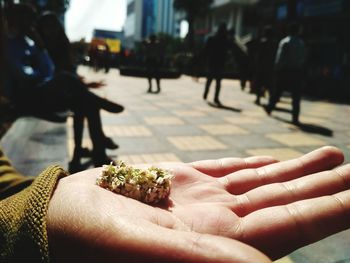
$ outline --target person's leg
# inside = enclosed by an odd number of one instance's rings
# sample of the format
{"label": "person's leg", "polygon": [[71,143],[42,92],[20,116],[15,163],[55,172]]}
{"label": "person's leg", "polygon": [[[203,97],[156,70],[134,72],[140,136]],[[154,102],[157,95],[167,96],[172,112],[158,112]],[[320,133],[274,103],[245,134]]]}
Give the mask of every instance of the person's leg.
{"label": "person's leg", "polygon": [[79,154],[80,150],[82,147],[83,130],[84,126],[84,116],[81,114],[77,112],[76,111],[73,117],[73,128],[74,134],[75,152]]}
{"label": "person's leg", "polygon": [[[89,153],[88,149],[82,148],[81,146],[82,138],[84,123],[84,117],[78,110],[74,115],[74,122],[73,126],[74,128],[75,144],[75,148],[82,158],[83,157],[91,156],[91,153]],[[120,147],[115,143],[114,143],[112,139],[106,136],[105,135],[102,129],[100,127],[100,131],[104,139],[102,142],[105,147],[109,149],[116,149]],[[124,110],[123,106],[113,103],[115,105],[111,105],[120,112]],[[98,101],[103,99],[96,96]],[[81,85],[78,82],[77,85]],[[88,108],[91,105],[87,105]],[[84,104],[82,104],[83,108]],[[92,100],[94,99],[93,97]]]}
{"label": "person's leg", "polygon": [[[84,122],[85,116],[81,113],[76,111],[73,116],[73,122],[74,140],[75,148],[73,158],[73,160],[76,155],[80,160],[80,158],[85,157],[91,157],[91,153],[89,149],[87,148],[82,147],[83,133],[84,126]],[[109,138],[104,136],[105,138],[110,140]],[[104,135],[103,131],[100,132]],[[105,145],[108,149],[107,145]]]}
{"label": "person's leg", "polygon": [[[87,90],[86,86],[81,81],[70,74],[61,74],[41,87],[44,93],[43,100],[47,104],[56,105],[52,107],[64,107],[73,110],[73,112],[79,116],[87,117],[89,126],[90,136],[93,142],[94,149],[93,150],[93,158],[97,160],[102,158],[102,160],[107,158],[105,151],[106,144],[110,144],[111,140],[105,136],[102,129],[102,125],[99,113],[99,109],[103,108],[104,109],[113,112],[121,112],[124,108],[120,105],[101,98]],[[78,143],[77,147],[81,146],[82,134],[81,130],[82,124],[76,123],[75,143]],[[111,145],[107,148],[118,148],[116,144]],[[100,163],[98,160],[96,163]]]}
{"label": "person's leg", "polygon": [[97,107],[113,113],[119,113],[123,111],[124,107],[118,104],[102,98],[91,92],[90,92],[86,86],[76,75],[68,73],[60,73],[62,74],[57,74],[54,78],[42,85],[41,89],[45,97],[49,99],[46,103],[48,107],[54,108],[58,108],[85,107],[89,107],[93,105]]}
{"label": "person's leg", "polygon": [[152,93],[152,78],[150,77],[146,78],[148,79],[148,84],[149,84],[148,88],[147,93]]}
{"label": "person's leg", "polygon": [[114,113],[121,113],[125,108],[121,105],[102,98],[91,92],[90,92],[86,86],[76,75],[68,73],[63,73],[56,75],[53,79],[42,85],[41,89],[44,94],[45,99],[42,100],[46,103],[46,107],[56,108],[73,109],[80,109],[87,110],[91,107],[95,107],[101,109]]}
{"label": "person's leg", "polygon": [[161,90],[160,85],[160,79],[158,76],[156,79],[157,91],[154,93],[160,93]]}
{"label": "person's leg", "polygon": [[256,96],[255,104],[260,105],[260,101],[262,94],[263,87],[261,86],[263,85],[262,82],[261,77],[259,74],[254,80],[254,89]]}
{"label": "person's leg", "polygon": [[[73,124],[74,134],[74,141],[75,145],[72,159],[69,163],[69,171],[72,173],[81,171],[83,168],[80,161],[82,157],[92,157],[94,164],[98,166],[104,163],[108,164],[110,160],[107,156],[105,152],[106,146],[106,140],[110,139],[105,136],[102,129],[102,124],[99,112],[99,110],[90,108],[89,110],[76,109],[73,109],[74,113],[74,120]],[[81,144],[82,144],[84,121],[85,116],[88,120],[89,133],[93,146],[92,152],[85,148],[82,148]],[[87,156],[86,152],[90,152]]]}
{"label": "person's leg", "polygon": [[103,134],[102,128],[102,124],[99,109],[93,108],[92,108],[90,110],[86,112],[86,116],[88,121],[88,125],[90,137],[93,145],[92,156],[93,162],[96,167],[98,166],[102,166],[104,164],[108,164],[112,161],[106,154],[106,148],[104,145],[104,140],[105,138]]}
{"label": "person's leg", "polygon": [[273,73],[269,72],[271,73],[267,73],[266,78],[266,84],[264,92],[262,94],[263,97],[266,92],[267,96],[271,96],[270,95],[273,89],[274,85],[274,78]]}
{"label": "person's leg", "polygon": [[214,98],[214,102],[219,105],[222,103],[220,101],[219,98],[221,87],[221,79],[222,78],[218,77],[216,79],[216,85]]}
{"label": "person's leg", "polygon": [[87,149],[82,147],[83,132],[84,124],[84,115],[83,115],[79,112],[75,112],[73,116],[73,125],[74,137],[75,149],[73,158],[74,160],[74,156],[77,156],[77,158],[84,157],[88,157],[92,154],[87,152],[89,152],[89,150]]}
{"label": "person's leg", "polygon": [[244,91],[246,86],[247,79],[243,78],[239,80],[241,81],[240,82],[241,90]]}
{"label": "person's leg", "polygon": [[302,73],[300,72],[296,72],[296,73],[291,75],[291,82],[293,85],[292,90],[291,88],[292,96],[292,122],[295,124],[299,124],[299,120],[300,108],[302,91],[303,83]]}
{"label": "person's leg", "polygon": [[271,113],[274,109],[278,101],[279,101],[283,91],[283,77],[279,75],[277,75],[274,80],[274,82],[271,88],[271,94],[270,92],[269,102],[265,109],[268,114],[272,114]]}
{"label": "person's leg", "polygon": [[299,91],[293,91],[292,94],[292,122],[295,124],[299,124],[300,105],[301,99],[301,95]]}
{"label": "person's leg", "polygon": [[83,132],[84,124],[84,116],[81,112],[77,111],[75,111],[73,118],[74,143],[74,147],[72,159],[69,163],[68,168],[69,172],[72,173],[78,172],[82,170],[83,170],[83,168],[80,161],[82,157],[91,157],[91,153],[87,148],[83,148],[82,145]]}
{"label": "person's leg", "polygon": [[206,100],[208,95],[211,83],[213,79],[211,76],[208,76],[206,81],[203,97],[203,99]]}
{"label": "person's leg", "polygon": [[[85,157],[91,157],[92,155],[89,149],[82,147],[82,142],[84,123],[84,116],[81,112],[77,110],[74,114],[74,123],[73,121],[74,136],[75,148],[72,163],[80,163],[80,158]],[[100,115],[96,116],[98,117],[92,116],[92,121],[96,124],[94,128],[95,129],[93,134],[97,137],[101,137],[100,145],[108,149],[115,149],[119,148],[118,144],[117,144],[110,138],[105,135],[102,126]]]}

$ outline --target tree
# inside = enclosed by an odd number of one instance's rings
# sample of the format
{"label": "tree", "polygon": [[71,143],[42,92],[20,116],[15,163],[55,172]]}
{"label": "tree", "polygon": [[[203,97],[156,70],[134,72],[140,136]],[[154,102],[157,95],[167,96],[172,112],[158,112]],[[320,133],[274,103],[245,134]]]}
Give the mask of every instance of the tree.
{"label": "tree", "polygon": [[209,7],[213,2],[213,0],[174,0],[174,7],[176,10],[183,11],[186,13],[186,18],[189,25],[189,29],[187,37],[186,35],[187,40],[190,50],[192,50],[194,46],[194,23],[197,18],[202,15],[203,15],[209,11]]}

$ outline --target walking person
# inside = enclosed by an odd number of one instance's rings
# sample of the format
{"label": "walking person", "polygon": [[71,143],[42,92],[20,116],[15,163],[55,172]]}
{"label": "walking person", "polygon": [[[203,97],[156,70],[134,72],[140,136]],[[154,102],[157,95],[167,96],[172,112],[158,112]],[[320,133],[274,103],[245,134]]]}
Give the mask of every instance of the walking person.
{"label": "walking person", "polygon": [[227,28],[225,22],[219,25],[217,32],[213,37],[209,37],[206,43],[204,52],[207,58],[207,80],[205,86],[203,97],[204,101],[207,99],[211,83],[215,79],[216,82],[214,99],[214,103],[220,106],[221,104],[219,98],[221,87],[221,81],[223,77],[225,66],[226,61],[229,49],[233,47],[228,36]]}
{"label": "walking person", "polygon": [[[159,41],[156,36],[157,35],[150,35],[149,40],[145,42],[145,61],[147,69],[147,77],[149,85],[149,87],[147,93],[156,93],[154,94],[160,93],[161,89],[160,84],[160,71],[159,69],[161,65],[162,53],[161,45]],[[155,79],[156,83],[156,91],[152,91],[152,79]]]}
{"label": "walking person", "polygon": [[256,94],[256,98],[255,103],[260,106],[260,100],[266,91],[272,92],[271,91],[273,84],[273,79],[274,65],[278,44],[275,40],[273,36],[273,31],[271,26],[266,26],[263,31],[263,35],[261,39],[259,39],[258,45],[257,49],[256,60],[254,64],[254,90]]}
{"label": "walking person", "polygon": [[241,89],[243,91],[247,85],[246,86],[247,82],[250,82],[250,90],[251,88],[252,67],[252,63],[255,51],[254,46],[255,48],[255,41],[254,39],[244,44],[239,37],[236,36],[236,32],[234,28],[231,28],[229,31],[230,44],[233,47],[230,47],[233,58],[237,67],[236,72],[240,81]]}
{"label": "walking person", "polygon": [[302,39],[298,36],[299,32],[299,26],[295,23],[291,23],[288,27],[288,36],[282,39],[279,43],[275,63],[275,84],[268,104],[265,111],[270,115],[280,98],[284,90],[290,91],[292,96],[292,122],[298,126],[299,122],[300,105],[303,85],[304,83],[304,75],[306,55],[305,45]]}

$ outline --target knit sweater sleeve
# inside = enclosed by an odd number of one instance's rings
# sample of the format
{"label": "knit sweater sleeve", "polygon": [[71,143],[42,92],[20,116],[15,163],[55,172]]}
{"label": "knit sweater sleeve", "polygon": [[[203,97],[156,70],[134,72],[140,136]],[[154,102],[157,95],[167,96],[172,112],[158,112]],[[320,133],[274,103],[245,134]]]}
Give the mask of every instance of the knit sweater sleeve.
{"label": "knit sweater sleeve", "polygon": [[49,167],[34,179],[25,177],[18,173],[10,164],[0,150],[0,192],[1,196],[0,205],[0,262],[49,262],[49,256],[48,241],[46,229],[46,217],[49,201],[59,178],[67,175],[63,169],[57,166],[53,166]]}

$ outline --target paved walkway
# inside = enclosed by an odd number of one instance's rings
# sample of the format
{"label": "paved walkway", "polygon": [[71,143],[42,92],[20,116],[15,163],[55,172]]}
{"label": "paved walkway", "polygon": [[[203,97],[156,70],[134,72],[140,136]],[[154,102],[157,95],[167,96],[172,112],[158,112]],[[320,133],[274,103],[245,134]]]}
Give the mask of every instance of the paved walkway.
{"label": "paved walkway", "polygon": [[[271,117],[267,116],[264,111],[253,103],[255,97],[247,92],[241,92],[238,81],[230,80],[223,81],[221,96],[221,100],[225,107],[219,109],[205,102],[202,98],[204,79],[198,81],[186,76],[176,80],[161,80],[162,92],[159,94],[147,94],[147,80],[140,78],[135,78],[119,76],[117,71],[111,71],[107,76],[100,73],[95,73],[85,68],[81,68],[81,73],[94,80],[105,78],[108,85],[105,89],[98,91],[99,94],[121,103],[126,107],[126,111],[118,116],[103,112],[104,131],[120,145],[120,149],[108,153],[131,163],[166,161],[182,161],[187,162],[202,159],[226,157],[228,156],[271,155],[283,160],[297,157],[323,145],[335,145],[344,151],[347,161],[350,161],[350,106],[321,101],[303,100],[301,111],[301,127],[296,127],[290,123],[291,115],[289,111],[291,107],[289,98],[283,98],[278,105],[280,111],[274,111]],[[281,263],[319,263],[350,262],[350,254],[347,249],[350,242],[350,231],[346,231],[300,250],[279,261]],[[68,150],[72,154],[72,135],[69,131]],[[213,98],[213,86],[208,98]],[[90,141],[86,140],[87,146]]]}
{"label": "paved walkway", "polygon": [[[254,96],[246,92],[242,92],[237,81],[223,81],[221,100],[225,108],[217,108],[210,105],[202,99],[204,78],[197,82],[188,76],[175,80],[162,80],[162,92],[158,94],[146,94],[147,84],[146,79],[119,76],[116,70],[107,75],[96,73],[85,68],[81,68],[80,72],[90,79],[106,79],[107,87],[96,92],[101,95],[122,104],[126,107],[126,111],[118,115],[102,112],[105,133],[115,139],[121,148],[109,154],[128,160],[132,163],[169,160],[191,161],[206,158],[217,158],[225,156],[242,156],[262,154],[274,155],[282,160],[296,157],[323,145],[334,145],[344,150],[348,162],[350,158],[350,110],[350,106],[317,101],[303,100],[301,112],[301,127],[296,127],[290,123],[291,116],[290,111],[290,98],[283,98],[278,106],[281,110],[272,112],[272,117],[267,116],[261,108],[253,104]],[[72,151],[72,129],[68,129],[69,142],[68,147],[70,155]],[[213,97],[214,86],[208,98]]]}
{"label": "paved walkway", "polygon": [[9,158],[18,171],[25,175],[37,175],[47,167],[52,164],[58,164],[66,168],[68,162],[67,147],[67,132],[66,124],[62,123],[54,123],[31,117],[24,117],[16,120],[11,127],[1,139],[1,147]]}
{"label": "paved walkway", "polygon": [[[118,76],[118,71],[112,70],[108,75],[94,72],[86,68],[80,68],[80,73],[90,80],[106,79],[107,87],[95,92],[101,95],[126,106],[126,111],[118,115],[102,112],[105,133],[112,138],[120,145],[119,149],[108,152],[110,156],[132,163],[166,161],[182,161],[187,162],[202,159],[226,157],[230,156],[241,157],[252,155],[271,155],[283,160],[296,157],[324,145],[333,145],[343,149],[347,161],[350,161],[350,109],[348,105],[335,104],[323,101],[302,100],[301,112],[301,128],[291,124],[290,99],[284,97],[278,105],[280,111],[274,111],[270,117],[259,107],[254,104],[254,96],[246,91],[242,92],[237,81],[229,80],[223,81],[221,97],[224,108],[218,108],[210,105],[202,99],[204,79],[198,81],[186,76],[176,80],[161,80],[162,92],[158,94],[147,94],[147,79]],[[350,258],[348,247],[350,243],[350,232],[346,231],[300,250],[279,262],[312,263],[332,263]],[[67,144],[54,140],[55,147],[67,149],[65,155],[59,156],[55,152],[55,148],[38,147],[37,152],[28,158],[32,161],[36,158],[43,160],[53,160],[48,156],[54,156],[57,163],[67,164],[67,159],[71,156],[73,147],[72,123],[70,119],[67,123]],[[53,135],[62,128],[54,125],[48,135]],[[89,146],[88,134],[85,134],[84,145]],[[208,98],[213,98],[213,86]],[[45,154],[41,154],[45,149]],[[45,162],[41,162],[41,167]]]}

